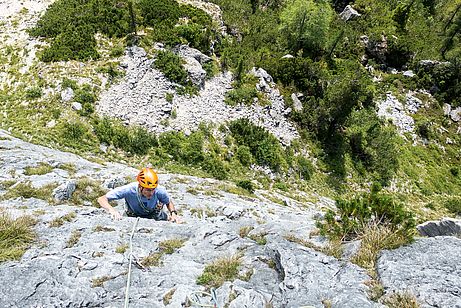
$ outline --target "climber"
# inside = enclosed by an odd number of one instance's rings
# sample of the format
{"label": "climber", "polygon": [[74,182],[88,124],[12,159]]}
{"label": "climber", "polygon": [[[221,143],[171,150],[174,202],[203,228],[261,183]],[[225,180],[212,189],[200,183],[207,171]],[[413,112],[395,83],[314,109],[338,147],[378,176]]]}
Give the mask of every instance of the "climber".
{"label": "climber", "polygon": [[[125,199],[125,211],[127,216],[153,219],[158,220],[168,220],[172,222],[181,223],[181,220],[176,211],[173,202],[164,188],[158,186],[158,176],[156,172],[150,168],[142,168],[136,177],[137,181],[114,189],[97,199],[100,206],[109,212],[114,220],[120,220],[123,216],[109,204],[109,201],[121,199]],[[166,205],[170,215],[163,211],[163,205]]]}

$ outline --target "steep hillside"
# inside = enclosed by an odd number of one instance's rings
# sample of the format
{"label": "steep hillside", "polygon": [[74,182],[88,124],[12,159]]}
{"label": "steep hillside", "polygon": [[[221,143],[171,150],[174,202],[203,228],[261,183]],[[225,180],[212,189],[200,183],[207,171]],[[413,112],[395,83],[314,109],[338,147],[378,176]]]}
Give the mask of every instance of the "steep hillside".
{"label": "steep hillside", "polygon": [[[121,306],[127,265],[127,237],[135,221],[129,218],[113,223],[103,211],[89,206],[109,188],[132,180],[137,168],[150,164],[162,173],[162,181],[173,194],[188,224],[180,226],[164,223],[154,227],[142,220],[138,228],[137,275],[132,301],[139,306],[178,307],[193,290],[217,287],[220,306],[295,307],[302,305],[348,307],[353,305],[401,307],[394,303],[408,301],[408,307],[452,307],[460,304],[457,266],[451,264],[459,253],[459,217],[461,213],[461,68],[460,64],[461,4],[456,0],[362,0],[348,1],[278,0],[215,0],[210,2],[195,0],[55,0],[5,1],[0,2],[0,96],[1,218],[4,226],[13,226],[20,236],[11,240],[11,229],[0,229],[0,262],[19,259],[30,245],[21,262],[1,263],[2,279],[15,276],[16,285],[4,289],[1,300],[11,307],[42,305]],[[220,262],[230,271],[226,284],[212,280]],[[143,260],[165,262],[158,269],[141,265]],[[422,231],[418,224],[436,225],[436,231]],[[417,228],[422,235],[450,236],[433,238],[417,237]],[[233,255],[207,268],[214,259]],[[11,291],[26,286],[27,295]],[[58,284],[67,287],[65,295],[59,294]],[[41,272],[27,282],[19,278]],[[73,294],[74,285],[80,286],[81,294]],[[154,294],[143,290],[156,284]],[[426,250],[434,262],[427,266]]]}

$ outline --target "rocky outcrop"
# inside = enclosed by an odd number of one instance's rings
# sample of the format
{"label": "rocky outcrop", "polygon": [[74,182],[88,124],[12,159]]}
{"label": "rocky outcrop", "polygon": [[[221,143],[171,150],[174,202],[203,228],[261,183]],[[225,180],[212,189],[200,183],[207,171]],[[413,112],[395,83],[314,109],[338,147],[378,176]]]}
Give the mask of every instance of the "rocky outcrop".
{"label": "rocky outcrop", "polygon": [[417,226],[417,229],[420,235],[425,236],[431,237],[438,236],[446,236],[461,235],[461,220],[454,219],[450,218],[445,218],[439,221],[429,221],[424,223]]}
{"label": "rocky outcrop", "polygon": [[432,237],[417,239],[413,244],[389,251],[384,251],[378,259],[377,268],[379,278],[385,289],[385,293],[390,294],[395,291],[407,290],[416,296],[422,308],[437,307],[442,308],[461,307],[461,268],[459,264],[459,257],[461,254],[461,239],[454,237]]}
{"label": "rocky outcrop", "polygon": [[[196,67],[195,81],[203,86],[198,95],[194,96],[183,96],[175,94],[176,85],[165,78],[161,72],[152,67],[153,60],[148,58],[144,50],[138,47],[129,48],[121,64],[126,71],[125,80],[102,93],[97,108],[98,113],[115,117],[122,119],[125,123],[142,125],[153,132],[158,133],[170,130],[188,131],[197,129],[200,123],[207,122],[219,124],[241,118],[248,118],[255,124],[266,128],[285,144],[289,144],[291,140],[299,136],[294,126],[285,117],[288,113],[282,96],[267,73],[260,77],[258,88],[267,98],[271,104],[267,106],[262,106],[256,103],[251,106],[239,105],[234,107],[227,105],[224,101],[226,92],[232,89],[231,82],[233,76],[229,73],[224,73],[204,82],[203,70],[199,68],[200,64],[209,61],[208,57],[193,49],[183,46],[178,48],[177,52],[195,64],[187,67]],[[174,95],[173,100],[167,100],[167,94]],[[175,117],[170,116],[175,109]],[[261,73],[263,69],[256,70]]]}
{"label": "rocky outcrop", "polygon": [[[196,282],[206,266],[215,260],[231,256],[238,256],[240,260],[239,275],[215,290],[219,307],[320,307],[327,304],[337,308],[358,307],[382,307],[368,298],[367,281],[371,279],[364,270],[346,260],[339,260],[320,251],[287,241],[286,235],[321,245],[321,238],[308,239],[315,228],[315,217],[322,216],[318,208],[335,206],[332,200],[322,197],[318,204],[305,204],[271,191],[271,199],[278,198],[285,201],[283,205],[267,200],[264,191],[257,190],[253,197],[235,195],[219,189],[220,181],[169,174],[160,174],[160,180],[172,197],[186,224],[177,224],[140,219],[133,240],[134,261],[131,274],[130,307],[182,307],[195,292],[206,290]],[[77,206],[68,201],[77,180],[84,178],[96,179],[105,187],[111,188],[126,183],[127,178],[134,178],[137,170],[120,164],[108,163],[104,165],[88,161],[71,153],[64,153],[24,142],[0,130],[0,181],[26,182],[37,188],[51,183],[61,184],[53,193],[56,205],[51,206],[47,201],[31,198],[6,199],[0,202],[0,207],[14,217],[30,214],[38,220],[35,230],[37,234],[37,241],[24,255],[20,261],[0,263],[0,307],[118,307],[123,306],[129,259],[128,243],[136,218],[125,217],[120,221],[113,221],[104,210],[86,206]],[[387,293],[409,289],[423,303],[423,307],[455,307],[460,304],[460,275],[457,256],[461,253],[460,239],[452,237],[436,237],[416,240],[413,244],[382,253],[376,269]],[[161,252],[161,242],[177,238],[185,242],[171,254],[161,253],[158,266],[145,267],[141,261],[148,256]],[[54,168],[44,175],[26,175],[26,167],[35,166],[44,161]],[[51,223],[68,214],[73,214],[59,226]],[[242,236],[241,228],[249,228],[248,236]],[[69,163],[75,167],[72,173],[66,170]]]}
{"label": "rocky outcrop", "polygon": [[358,12],[349,5],[347,5],[344,9],[339,15],[342,20],[347,21],[356,19],[362,15],[358,13]]}

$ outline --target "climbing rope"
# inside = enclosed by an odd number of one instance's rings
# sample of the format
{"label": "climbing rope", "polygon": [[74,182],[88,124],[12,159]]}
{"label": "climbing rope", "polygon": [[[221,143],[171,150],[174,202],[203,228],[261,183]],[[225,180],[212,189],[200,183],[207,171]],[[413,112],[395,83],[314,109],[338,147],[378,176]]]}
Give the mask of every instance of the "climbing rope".
{"label": "climbing rope", "polygon": [[[188,299],[190,303],[199,307],[204,307],[219,308],[218,305],[217,298],[215,290],[211,287],[210,293],[200,291],[192,292],[188,297]],[[204,303],[200,302],[203,301],[199,298],[208,297],[212,298],[208,301],[213,303],[212,304]]]}
{"label": "climbing rope", "polygon": [[128,308],[129,300],[129,295],[130,281],[131,275],[132,259],[133,255],[132,254],[132,241],[134,234],[135,231],[140,218],[138,217],[135,222],[130,236],[130,242],[129,265],[127,278],[127,282],[125,296],[125,303],[124,307],[127,308]]}

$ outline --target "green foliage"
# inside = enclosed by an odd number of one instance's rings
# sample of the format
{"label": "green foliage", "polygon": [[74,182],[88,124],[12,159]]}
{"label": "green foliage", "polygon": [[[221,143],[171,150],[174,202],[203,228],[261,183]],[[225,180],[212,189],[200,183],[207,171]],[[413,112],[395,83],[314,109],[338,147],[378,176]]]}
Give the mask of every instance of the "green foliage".
{"label": "green foliage", "polygon": [[226,93],[225,98],[225,103],[231,106],[235,106],[239,104],[250,105],[254,103],[254,98],[257,98],[257,91],[254,85],[249,85],[245,84],[240,87],[231,90]]}
{"label": "green foliage", "polygon": [[59,33],[53,41],[50,47],[46,49],[40,57],[41,61],[45,62],[74,60],[80,60],[84,61],[99,58],[99,54],[96,50],[96,41],[93,34],[90,30],[89,26],[84,25],[73,28],[68,26],[63,32]]}
{"label": "green foliage", "polygon": [[380,181],[382,185],[387,185],[398,169],[398,142],[397,135],[394,129],[385,126],[373,110],[363,109],[352,114],[346,123],[347,129],[345,133],[352,157],[356,167],[359,171],[363,171],[362,168],[371,173],[376,180]]}
{"label": "green foliage", "polygon": [[296,159],[296,163],[294,167],[296,172],[298,173],[300,178],[306,181],[309,181],[314,172],[314,168],[310,160],[302,156],[298,156]]}
{"label": "green foliage", "polygon": [[245,145],[240,145],[242,146],[239,146],[236,153],[236,157],[243,166],[248,167],[250,166],[253,161],[253,157],[251,153],[251,151],[249,147]]}
{"label": "green foliage", "polygon": [[53,167],[49,164],[44,162],[40,162],[38,165],[38,166],[31,167],[29,166],[25,168],[24,174],[27,175],[41,175],[46,174],[52,171],[53,169]]}
{"label": "green foliage", "polygon": [[29,99],[35,99],[40,98],[43,94],[43,92],[41,88],[39,87],[31,87],[26,90],[26,98]]}
{"label": "green foliage", "polygon": [[242,188],[246,190],[251,193],[254,193],[255,188],[253,184],[250,180],[241,180],[236,183],[237,186]]}
{"label": "green foliage", "polygon": [[221,286],[225,281],[231,281],[237,277],[238,273],[238,268],[241,262],[238,257],[232,257],[222,258],[216,260],[212,263],[206,266],[203,272],[197,279],[197,284],[202,285],[209,287],[217,288]]}
{"label": "green foliage", "polygon": [[182,61],[180,57],[172,52],[168,51],[160,51],[157,55],[157,57],[154,63],[154,67],[158,69],[170,80],[174,82],[178,83],[182,85],[188,85],[188,76],[187,72],[182,65]]}
{"label": "green foliage", "polygon": [[99,55],[96,50],[96,42],[94,36],[95,33],[100,32],[111,37],[116,36],[121,37],[131,32],[130,19],[127,4],[113,0],[91,0],[87,1],[59,0],[50,5],[46,12],[37,23],[36,27],[30,31],[31,35],[52,38],[51,46],[41,55],[40,59],[45,62],[76,59],[77,60],[82,60],[97,59]]}
{"label": "green foliage", "polygon": [[388,225],[395,231],[400,233],[410,239],[414,230],[415,222],[412,212],[406,210],[404,204],[395,201],[391,196],[379,193],[362,194],[352,200],[336,199],[336,211],[328,210],[323,221],[318,222],[317,224],[323,235],[328,235],[333,238],[339,238],[343,240],[349,240],[357,238],[365,227],[371,223],[375,223],[384,225]]}
{"label": "green foliage", "polygon": [[247,146],[258,164],[268,166],[273,170],[278,170],[286,164],[283,157],[283,150],[278,140],[264,128],[254,125],[247,119],[239,119],[229,123],[229,128],[234,138],[239,146]]}
{"label": "green foliage", "polygon": [[417,70],[418,78],[418,86],[431,91],[439,102],[450,104],[454,107],[461,106],[461,61],[455,60],[449,63],[430,66],[421,67]]}
{"label": "green foliage", "polygon": [[293,0],[288,2],[280,15],[281,24],[280,29],[281,35],[285,37],[289,48],[295,52],[302,49],[303,53],[314,56],[320,54],[326,48],[326,42],[325,38],[329,33],[329,27],[333,17],[334,12],[327,1],[299,0]]}
{"label": "green foliage", "polygon": [[63,143],[70,146],[74,145],[83,139],[85,135],[89,133],[89,129],[88,128],[84,123],[76,121],[77,122],[68,122],[64,123],[62,127],[61,136]]}
{"label": "green foliage", "polygon": [[96,101],[96,96],[93,92],[93,91],[89,85],[84,85],[83,87],[76,90],[74,94],[74,100],[82,105],[82,109],[78,112],[83,116],[87,116],[91,115],[94,111],[94,104]]}
{"label": "green foliage", "polygon": [[180,13],[179,5],[176,1],[172,0],[139,0],[138,5],[143,22],[146,25],[154,27],[160,24],[164,23],[170,26],[174,26],[176,22],[179,18],[181,14]]}
{"label": "green foliage", "polygon": [[215,178],[221,180],[227,179],[228,175],[228,171],[223,161],[220,159],[215,155],[206,155],[202,164],[202,169],[209,173],[211,175]]}
{"label": "green foliage", "polygon": [[103,118],[96,119],[93,125],[94,129],[94,132],[101,143],[105,143],[116,147],[133,154],[141,154],[139,155],[147,154],[152,147],[158,146],[158,142],[156,136],[150,133],[146,129],[137,126],[129,127],[123,125],[120,121],[114,120],[105,117]]}
{"label": "green foliage", "polygon": [[443,202],[443,206],[447,209],[452,213],[456,215],[461,216],[461,197],[452,197]]}
{"label": "green foliage", "polygon": [[1,210],[0,215],[0,263],[10,260],[19,260],[30,245],[34,240],[36,236],[32,228],[36,224],[36,220],[29,216],[22,216],[14,219],[7,213]]}

